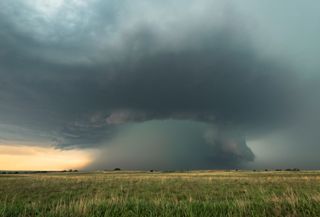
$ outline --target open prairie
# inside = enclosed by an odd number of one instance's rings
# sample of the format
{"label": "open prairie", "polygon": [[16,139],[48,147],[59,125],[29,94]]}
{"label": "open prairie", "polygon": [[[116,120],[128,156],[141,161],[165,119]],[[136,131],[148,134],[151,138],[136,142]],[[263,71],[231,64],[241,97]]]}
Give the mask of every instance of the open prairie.
{"label": "open prairie", "polygon": [[200,217],[211,216],[295,216],[299,217],[306,216],[320,216],[320,171],[288,172],[214,171],[172,172],[132,172],[118,171],[116,172],[79,173],[59,173],[37,174],[0,175],[0,216],[46,216],[59,216],[63,217],[70,216],[78,217],[85,216],[194,216]]}

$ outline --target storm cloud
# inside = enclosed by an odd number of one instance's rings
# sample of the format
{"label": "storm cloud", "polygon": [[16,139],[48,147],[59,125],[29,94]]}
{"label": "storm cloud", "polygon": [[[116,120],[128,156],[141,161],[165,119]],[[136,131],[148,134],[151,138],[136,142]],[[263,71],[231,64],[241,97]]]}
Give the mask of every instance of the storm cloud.
{"label": "storm cloud", "polygon": [[[296,121],[300,124],[309,105],[314,99],[314,89],[308,79],[301,75],[300,68],[273,50],[261,45],[249,19],[243,16],[241,8],[233,1],[156,1],[109,1],[91,0],[55,1],[40,2],[14,0],[0,2],[0,102],[0,142],[5,143],[28,143],[53,146],[63,149],[82,148],[96,148],[103,151],[89,168],[109,168],[119,166],[135,169],[153,167],[160,168],[222,168],[237,167],[256,158],[246,143],[248,138],[260,138],[279,129],[286,129]],[[317,87],[319,79],[311,79]],[[154,152],[144,153],[144,150],[158,150]],[[312,78],[318,77],[311,73]]]}

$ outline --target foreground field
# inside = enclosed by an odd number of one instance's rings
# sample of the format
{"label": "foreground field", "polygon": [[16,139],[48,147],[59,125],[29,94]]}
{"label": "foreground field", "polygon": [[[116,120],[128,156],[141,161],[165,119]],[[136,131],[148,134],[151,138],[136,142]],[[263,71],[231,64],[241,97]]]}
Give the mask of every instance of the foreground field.
{"label": "foreground field", "polygon": [[63,217],[72,216],[77,217],[86,216],[165,216],[195,216],[199,217],[212,216],[228,216],[232,217],[243,216],[295,216],[299,217],[306,216],[320,216],[320,172],[219,172],[212,172],[158,173],[138,172],[120,172],[77,174],[0,175],[0,216],[59,216]]}

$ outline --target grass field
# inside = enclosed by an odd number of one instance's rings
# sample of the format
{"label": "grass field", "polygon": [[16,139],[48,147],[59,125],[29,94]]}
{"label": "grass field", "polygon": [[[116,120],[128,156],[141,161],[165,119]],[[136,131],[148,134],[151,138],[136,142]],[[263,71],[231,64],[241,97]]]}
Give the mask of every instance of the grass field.
{"label": "grass field", "polygon": [[117,172],[95,173],[82,173],[10,175],[0,175],[0,216],[58,216],[65,217],[72,216],[76,217],[87,216],[167,216],[195,216],[199,217],[214,216],[228,216],[232,217],[243,216],[289,216],[293,217],[312,216],[320,216],[320,172],[249,172],[241,171],[237,172],[207,171],[175,173],[127,172],[119,171]]}

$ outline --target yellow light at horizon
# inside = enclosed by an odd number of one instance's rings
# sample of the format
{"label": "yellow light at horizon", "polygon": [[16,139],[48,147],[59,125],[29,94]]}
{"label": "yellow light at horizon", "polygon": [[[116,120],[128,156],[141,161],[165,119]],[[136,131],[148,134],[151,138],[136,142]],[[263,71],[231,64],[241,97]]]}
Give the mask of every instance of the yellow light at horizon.
{"label": "yellow light at horizon", "polygon": [[0,170],[53,170],[76,169],[80,169],[86,166],[92,161],[93,155],[92,151],[76,150],[59,150],[52,147],[41,147],[29,146],[7,145],[0,145]]}

